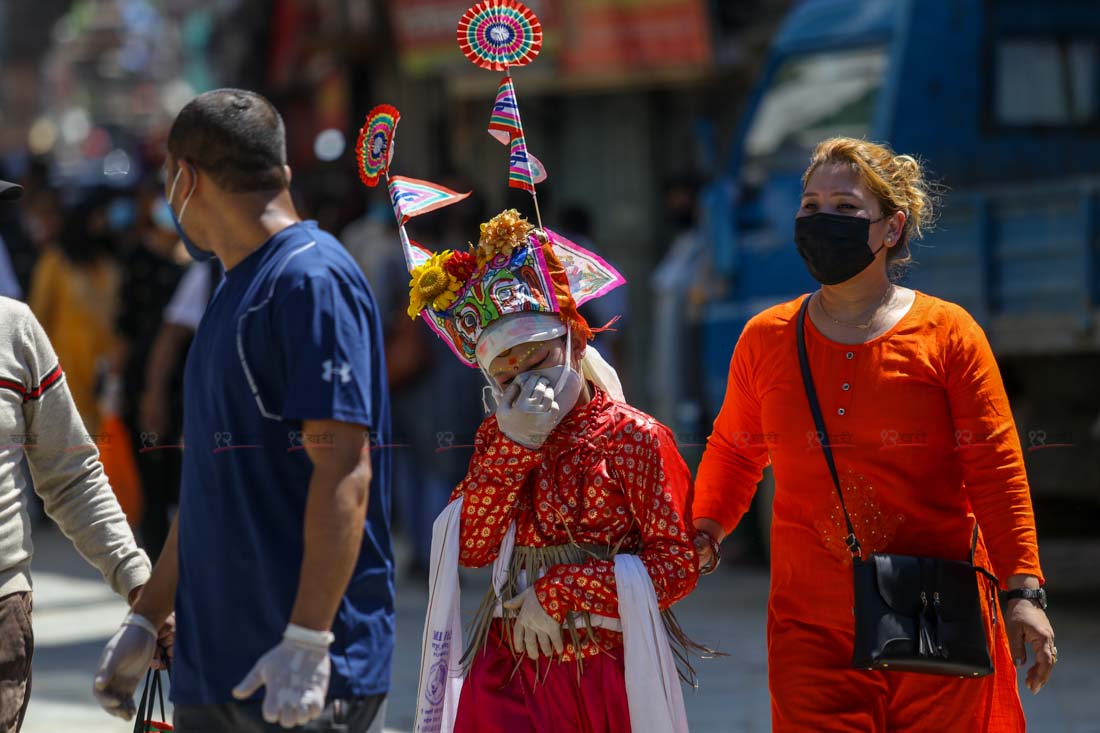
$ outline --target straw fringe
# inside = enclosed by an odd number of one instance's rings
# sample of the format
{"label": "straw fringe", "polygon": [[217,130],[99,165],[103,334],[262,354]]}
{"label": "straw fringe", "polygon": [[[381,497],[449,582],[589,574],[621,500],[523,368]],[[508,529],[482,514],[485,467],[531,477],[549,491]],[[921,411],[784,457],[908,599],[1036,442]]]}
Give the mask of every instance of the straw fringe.
{"label": "straw fringe", "polygon": [[[529,585],[555,565],[584,563],[588,559],[610,560],[620,551],[621,542],[613,546],[605,546],[575,543],[543,547],[515,546],[508,570],[507,578],[498,597],[492,587],[488,590],[475,616],[469,633],[470,643],[463,656],[462,663],[467,669],[477,653],[484,649],[488,641],[489,631],[496,608],[520,594],[519,581],[521,571],[525,571]],[[723,655],[715,650],[692,641],[681,627],[670,607],[661,613],[681,679],[693,687],[698,687],[698,678],[691,661],[692,656],[703,658]],[[581,629],[591,628],[591,614],[587,612],[567,614],[563,626],[577,655],[577,677],[583,672],[583,658],[580,654]],[[506,630],[505,637],[510,637],[517,612],[502,606],[501,611]],[[523,657],[521,653],[517,662],[517,671]]]}

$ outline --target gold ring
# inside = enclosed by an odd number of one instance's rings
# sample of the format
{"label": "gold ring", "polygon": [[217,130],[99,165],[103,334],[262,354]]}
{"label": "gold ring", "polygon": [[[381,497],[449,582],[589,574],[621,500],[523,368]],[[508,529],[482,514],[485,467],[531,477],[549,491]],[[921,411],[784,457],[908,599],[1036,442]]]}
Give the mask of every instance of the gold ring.
{"label": "gold ring", "polygon": [[1056,646],[1052,646],[1051,650],[1052,662],[1054,664],[1056,664],[1058,660],[1058,651]]}

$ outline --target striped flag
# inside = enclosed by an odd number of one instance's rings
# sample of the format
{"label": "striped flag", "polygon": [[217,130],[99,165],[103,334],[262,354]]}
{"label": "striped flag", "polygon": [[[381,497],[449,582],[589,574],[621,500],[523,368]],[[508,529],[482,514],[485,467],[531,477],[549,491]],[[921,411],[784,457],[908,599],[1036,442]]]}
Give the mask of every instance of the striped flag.
{"label": "striped flag", "polygon": [[458,193],[440,185],[427,181],[400,176],[391,176],[388,183],[391,200],[399,225],[403,226],[409,219],[420,215],[458,202],[470,196],[472,192]]}
{"label": "striped flag", "polygon": [[510,151],[509,187],[523,189],[533,194],[535,192],[534,183],[530,161],[526,148],[524,137],[520,135],[512,139]]}
{"label": "striped flag", "polygon": [[505,76],[499,87],[487,131],[502,144],[507,145],[516,137],[522,136],[522,129],[516,96],[511,76]]}
{"label": "striped flag", "polygon": [[547,173],[544,165],[529,151],[527,151],[528,162],[533,182],[536,184],[544,182],[547,178]]}

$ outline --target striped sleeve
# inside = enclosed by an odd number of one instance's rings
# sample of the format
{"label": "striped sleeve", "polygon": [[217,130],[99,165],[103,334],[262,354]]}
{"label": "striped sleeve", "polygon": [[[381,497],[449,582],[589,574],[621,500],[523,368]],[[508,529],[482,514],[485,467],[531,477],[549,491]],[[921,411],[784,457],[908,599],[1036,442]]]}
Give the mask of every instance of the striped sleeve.
{"label": "striped sleeve", "polygon": [[20,395],[24,402],[40,399],[43,394],[60,383],[63,374],[60,364],[56,364],[53,368],[48,371],[37,384],[33,384],[29,387],[25,386],[19,381],[12,379],[0,378],[0,388],[14,391]]}
{"label": "striped sleeve", "polygon": [[101,572],[115,592],[125,597],[133,588],[146,583],[151,570],[148,558],[138,546],[103,470],[97,447],[87,432],[70,394],[61,367],[44,329],[27,309],[20,338],[22,361],[11,387],[22,394],[24,419],[28,437],[25,452],[36,492],[43,500],[46,513],[54,520],[84,558]]}

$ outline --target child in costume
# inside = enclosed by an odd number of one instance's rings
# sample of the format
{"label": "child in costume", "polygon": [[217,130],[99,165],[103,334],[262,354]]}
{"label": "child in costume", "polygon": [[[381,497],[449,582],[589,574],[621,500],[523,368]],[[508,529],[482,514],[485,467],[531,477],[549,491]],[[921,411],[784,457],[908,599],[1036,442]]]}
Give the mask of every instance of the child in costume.
{"label": "child in costume", "polygon": [[[415,730],[463,733],[676,733],[687,730],[681,691],[669,639],[686,642],[666,609],[693,590],[698,576],[689,514],[691,478],[668,428],[625,403],[617,375],[588,342],[593,333],[576,306],[624,282],[602,259],[548,230],[538,230],[510,209],[483,225],[476,251],[429,254],[405,242],[412,269],[410,316],[420,314],[466,364],[482,369],[496,398],[496,410],[479,427],[468,473],[436,523]],[[474,622],[471,642],[463,646],[457,568],[492,565],[494,581]]]}

